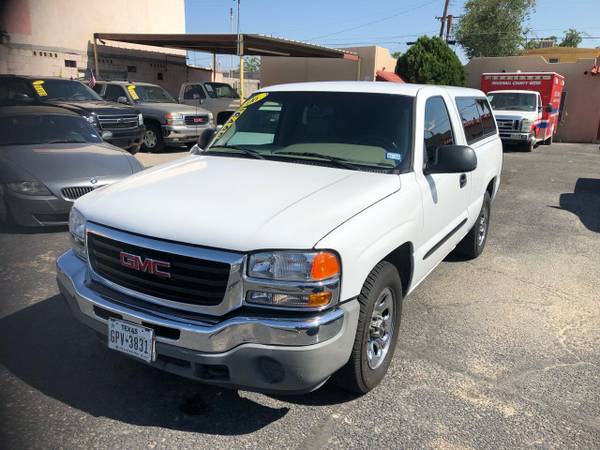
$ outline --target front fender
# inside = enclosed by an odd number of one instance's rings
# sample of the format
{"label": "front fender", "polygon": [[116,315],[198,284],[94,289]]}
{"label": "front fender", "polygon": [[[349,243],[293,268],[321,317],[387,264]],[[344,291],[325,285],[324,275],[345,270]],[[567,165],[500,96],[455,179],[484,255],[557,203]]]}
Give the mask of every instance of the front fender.
{"label": "front fender", "polygon": [[342,262],[342,280],[341,299],[345,300],[358,296],[368,275],[377,264],[393,251],[407,242],[411,242],[415,248],[414,239],[418,239],[423,221],[421,201],[416,184],[410,187],[403,183],[401,190],[387,197],[356,215],[335,229],[316,244],[314,248],[333,249],[339,252]]}

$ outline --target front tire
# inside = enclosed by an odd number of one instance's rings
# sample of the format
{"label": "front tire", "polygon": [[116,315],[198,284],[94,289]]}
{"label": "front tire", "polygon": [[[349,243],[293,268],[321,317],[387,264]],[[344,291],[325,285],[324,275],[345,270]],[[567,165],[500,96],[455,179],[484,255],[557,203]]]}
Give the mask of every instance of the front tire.
{"label": "front tire", "polygon": [[393,356],[396,345],[401,317],[402,299],[402,286],[400,277],[396,268],[388,262],[380,262],[371,272],[365,282],[358,298],[360,309],[358,324],[354,345],[349,361],[334,375],[333,380],[335,384],[344,389],[361,394],[365,394],[377,386],[385,376]]}
{"label": "front tire", "polygon": [[146,125],[146,128],[143,139],[142,147],[144,151],[152,153],[158,153],[162,151],[165,146],[162,134],[162,130],[160,126],[151,123]]}
{"label": "front tire", "polygon": [[489,233],[489,225],[491,213],[491,199],[489,193],[486,191],[484,195],[483,204],[477,219],[471,230],[469,232],[458,245],[456,249],[457,253],[469,259],[475,259],[483,252]]}
{"label": "front tire", "polygon": [[552,145],[553,141],[553,136],[550,136],[550,137],[543,141],[543,145],[549,146]]}

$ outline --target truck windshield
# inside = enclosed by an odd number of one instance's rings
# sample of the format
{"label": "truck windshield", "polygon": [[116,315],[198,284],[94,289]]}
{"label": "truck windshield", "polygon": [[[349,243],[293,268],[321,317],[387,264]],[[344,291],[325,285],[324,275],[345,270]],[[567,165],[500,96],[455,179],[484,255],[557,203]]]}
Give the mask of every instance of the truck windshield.
{"label": "truck windshield", "polygon": [[380,168],[381,170],[402,169],[410,166],[410,150],[412,146],[412,122],[413,98],[399,95],[341,92],[308,92],[281,92],[259,93],[247,100],[218,133],[207,153],[229,153],[234,156],[284,160],[297,163],[329,165],[359,170]]}
{"label": "truck windshield", "polygon": [[30,115],[0,116],[0,145],[22,145],[45,144],[74,143],[101,143],[102,141],[95,129],[82,117],[71,116],[30,114]]}
{"label": "truck windshield", "polygon": [[43,101],[104,101],[101,97],[89,87],[77,81],[70,80],[46,79],[44,80],[36,80],[32,81],[32,85],[39,97]]}
{"label": "truck windshield", "polygon": [[238,99],[239,97],[238,93],[229,85],[225,83],[204,83],[205,88],[208,94],[212,98],[227,98]]}
{"label": "truck windshield", "polygon": [[132,98],[135,103],[177,103],[175,99],[160,86],[152,85],[129,85],[128,89]]}
{"label": "truck windshield", "polygon": [[491,104],[492,109],[497,110],[533,111],[536,111],[537,105],[537,94],[508,92],[504,93],[495,92],[488,95],[488,98]]}

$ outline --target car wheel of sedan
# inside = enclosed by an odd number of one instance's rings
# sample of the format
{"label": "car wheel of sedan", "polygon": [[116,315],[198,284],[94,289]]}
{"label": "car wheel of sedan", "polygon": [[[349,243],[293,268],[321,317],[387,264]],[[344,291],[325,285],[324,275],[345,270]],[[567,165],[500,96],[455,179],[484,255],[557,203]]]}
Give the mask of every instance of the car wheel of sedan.
{"label": "car wheel of sedan", "polygon": [[143,141],[143,149],[148,152],[152,153],[156,153],[161,152],[164,148],[164,143],[162,135],[162,131],[160,127],[154,124],[148,124],[145,131]]}
{"label": "car wheel of sedan", "polygon": [[395,350],[401,317],[402,297],[402,286],[400,277],[396,268],[388,262],[381,262],[372,270],[364,284],[358,299],[360,306],[359,320],[354,344],[350,359],[333,377],[333,382],[344,389],[363,394],[367,393],[378,385],[386,374]]}
{"label": "car wheel of sedan", "polygon": [[469,232],[457,246],[456,251],[461,255],[469,259],[473,259],[478,257],[482,253],[487,241],[489,228],[491,207],[491,199],[489,193],[485,191],[482,207],[475,223]]}

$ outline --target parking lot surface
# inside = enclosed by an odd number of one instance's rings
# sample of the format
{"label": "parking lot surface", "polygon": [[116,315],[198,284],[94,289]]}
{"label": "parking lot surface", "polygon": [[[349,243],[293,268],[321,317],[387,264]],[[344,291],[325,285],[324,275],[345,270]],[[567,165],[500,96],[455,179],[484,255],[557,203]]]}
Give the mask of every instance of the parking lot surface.
{"label": "parking lot surface", "polygon": [[[597,145],[558,144],[538,148],[532,153],[506,152],[501,189],[492,210],[491,236],[482,257],[469,263],[450,257],[405,301],[399,343],[387,376],[377,390],[358,398],[328,385],[311,394],[295,397],[278,397],[213,388],[155,370],[106,349],[89,330],[72,319],[55,286],[54,259],[69,247],[66,230],[35,232],[7,229],[0,236],[0,448],[296,448],[437,448],[442,449],[523,447],[599,449],[600,443],[600,152]],[[184,155],[142,155],[146,165]]]}

